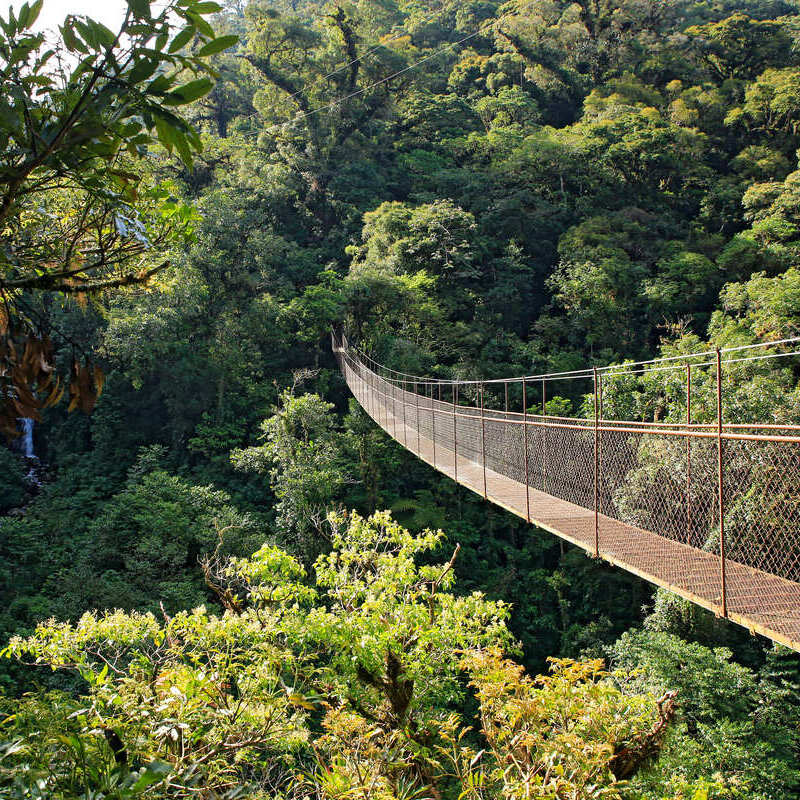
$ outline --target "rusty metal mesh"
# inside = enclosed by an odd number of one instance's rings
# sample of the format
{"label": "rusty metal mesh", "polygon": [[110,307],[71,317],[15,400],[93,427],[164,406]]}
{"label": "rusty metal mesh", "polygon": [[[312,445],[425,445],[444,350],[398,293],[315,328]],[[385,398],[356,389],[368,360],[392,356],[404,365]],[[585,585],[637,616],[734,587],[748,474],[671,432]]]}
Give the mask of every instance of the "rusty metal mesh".
{"label": "rusty metal mesh", "polygon": [[[760,425],[753,421],[709,421],[713,407],[713,364],[709,365],[693,397],[691,379],[678,420],[695,404],[704,421],[656,422],[608,420],[601,417],[602,401],[595,392],[596,419],[551,417],[522,408],[519,380],[489,386],[404,376],[369,364],[342,339],[333,343],[346,382],[365,411],[398,442],[443,473],[524,518],[620,566],[787,645],[800,650],[800,430],[795,421]],[[718,372],[719,400],[722,405],[729,391]]]}

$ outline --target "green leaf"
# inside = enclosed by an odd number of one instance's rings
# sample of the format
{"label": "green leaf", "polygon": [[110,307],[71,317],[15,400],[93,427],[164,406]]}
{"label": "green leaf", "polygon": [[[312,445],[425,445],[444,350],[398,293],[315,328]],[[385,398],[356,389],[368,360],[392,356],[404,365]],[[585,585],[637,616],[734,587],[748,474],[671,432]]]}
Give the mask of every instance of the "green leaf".
{"label": "green leaf", "polygon": [[55,50],[49,49],[40,55],[37,63],[37,67],[40,68],[44,66],[50,59],[55,54]]}
{"label": "green leaf", "polygon": [[27,3],[24,3],[20,8],[18,14],[18,29],[21,31],[28,27],[27,22],[30,9]]}
{"label": "green leaf", "polygon": [[43,0],[36,0],[30,8],[30,10],[27,21],[27,27],[31,28],[38,18],[42,8],[43,4]]}
{"label": "green leaf", "polygon": [[203,152],[203,143],[200,134],[195,129],[190,127],[185,133],[187,139],[196,152]]}
{"label": "green leaf", "polygon": [[127,0],[128,6],[137,18],[150,18],[150,5],[149,0]]}
{"label": "green leaf", "polygon": [[196,3],[191,6],[191,10],[197,13],[204,14],[215,13],[219,13],[223,11],[223,7],[217,3],[210,0],[203,0],[205,1]]}
{"label": "green leaf", "polygon": [[159,75],[147,86],[146,92],[150,94],[162,94],[171,86],[171,80],[164,75]]}
{"label": "green leaf", "polygon": [[77,51],[88,55],[88,49],[75,31],[71,20],[63,25],[60,29],[64,43],[68,51],[73,52]]}
{"label": "green leaf", "polygon": [[91,26],[79,18],[75,18],[73,21],[75,27],[85,43],[90,47],[97,48],[99,44],[98,31],[95,26]]}
{"label": "green leaf", "polygon": [[101,23],[92,21],[93,22],[98,40],[101,44],[107,47],[112,47],[116,40],[115,34],[107,27]]}
{"label": "green leaf", "polygon": [[189,170],[193,167],[193,160],[191,150],[187,140],[183,133],[177,131],[176,140],[176,148],[182,161]]}
{"label": "green leaf", "polygon": [[146,36],[148,40],[155,36],[155,32],[152,26],[144,23],[134,23],[136,24],[129,25],[126,32],[131,35]]}
{"label": "green leaf", "polygon": [[213,87],[213,81],[208,78],[197,79],[178,87],[164,97],[164,103],[170,105],[183,105],[194,101],[206,95]]}
{"label": "green leaf", "polygon": [[212,40],[215,36],[214,30],[204,18],[198,14],[187,10],[185,17],[197,28],[199,32],[208,38]]}
{"label": "green leaf", "polygon": [[144,58],[137,62],[128,73],[128,81],[133,84],[139,83],[151,77],[156,71],[158,67],[158,63],[154,59]]}
{"label": "green leaf", "polygon": [[177,142],[177,138],[179,131],[161,117],[156,117],[154,121],[159,142],[171,153]]}
{"label": "green leaf", "polygon": [[170,44],[168,50],[169,53],[174,53],[182,49],[192,38],[196,32],[196,28],[192,25],[188,25],[177,34]]}
{"label": "green leaf", "polygon": [[9,66],[25,60],[30,54],[34,50],[41,44],[41,40],[33,37],[20,42],[19,46],[13,48],[8,60]]}
{"label": "green leaf", "polygon": [[219,37],[206,44],[198,51],[197,55],[202,57],[212,55],[223,51],[235,45],[239,39],[238,35],[233,34]]}
{"label": "green leaf", "polygon": [[171,770],[170,765],[159,761],[152,761],[141,774],[136,782],[131,788],[132,792],[138,793],[143,791],[152,785],[162,780],[170,774]]}

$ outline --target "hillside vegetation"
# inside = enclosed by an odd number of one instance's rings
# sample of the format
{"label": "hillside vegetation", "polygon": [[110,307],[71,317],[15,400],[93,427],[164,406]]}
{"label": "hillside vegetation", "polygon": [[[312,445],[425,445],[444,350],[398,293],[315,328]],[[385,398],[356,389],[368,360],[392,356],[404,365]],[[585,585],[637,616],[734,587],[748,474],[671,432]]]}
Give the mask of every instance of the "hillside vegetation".
{"label": "hillside vegetation", "polygon": [[[0,19],[0,429],[10,444],[0,454],[0,797],[25,799],[382,800],[790,800],[800,797],[800,658],[596,560],[488,504],[435,472],[385,436],[349,395],[330,350],[330,331],[338,325],[380,362],[410,373],[468,380],[563,370],[800,336],[800,5],[794,0],[235,0],[176,0],[166,6],[133,0],[119,32],[80,16],[46,37],[35,32],[41,0]],[[744,414],[800,423],[798,372],[767,363],[742,369],[732,405]],[[628,395],[609,387],[608,412],[650,421],[664,417],[663,385],[645,378]],[[582,387],[565,387],[548,401],[551,414],[584,415]],[[36,461],[19,455],[19,418],[33,419]]]}

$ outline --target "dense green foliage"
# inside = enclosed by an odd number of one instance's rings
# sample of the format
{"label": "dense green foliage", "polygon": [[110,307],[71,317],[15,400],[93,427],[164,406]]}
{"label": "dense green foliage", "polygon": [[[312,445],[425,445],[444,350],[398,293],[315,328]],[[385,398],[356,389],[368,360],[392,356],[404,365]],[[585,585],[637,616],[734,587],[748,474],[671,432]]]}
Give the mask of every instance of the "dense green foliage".
{"label": "dense green foliage", "polygon": [[[415,537],[382,512],[369,519],[331,517],[333,551],[315,564],[316,586],[307,585],[302,565],[279,548],[265,545],[250,559],[231,559],[208,567],[227,612],[215,616],[202,607],[160,620],[150,613],[86,614],[75,624],[44,623],[30,639],[13,638],[7,651],[26,662],[77,672],[88,687],[80,709],[65,694],[25,699],[6,723],[13,738],[0,752],[0,785],[22,797],[73,797],[89,787],[107,797],[135,797],[156,785],[161,796],[189,796],[193,789],[216,797],[233,788],[249,797],[365,797],[385,799],[418,795],[526,798],[534,785],[538,797],[624,798],[625,784],[616,781],[641,764],[674,711],[646,691],[626,691],[624,674],[606,675],[600,662],[555,661],[551,676],[533,681],[499,654],[512,643],[505,624],[508,608],[477,593],[459,597],[449,592],[454,582],[453,562],[418,566],[414,557],[437,546],[443,533],[429,531]],[[471,745],[471,732],[451,709],[463,704],[466,687],[460,672],[466,669],[477,692],[483,732],[492,749],[476,752]]]}
{"label": "dense green foliage", "polygon": [[[796,657],[583,555],[438,476],[383,435],[349,397],[329,350],[330,327],[340,323],[381,361],[411,373],[468,379],[556,370],[797,336],[800,329],[800,7],[789,0],[441,0],[253,0],[246,4],[180,0],[178,18],[130,0],[129,40],[81,18],[65,24],[63,61],[30,32],[38,6],[3,21],[0,165],[4,180],[0,221],[0,339],[39,343],[23,357],[0,341],[0,397],[8,421],[51,404],[36,426],[38,488],[16,451],[0,449],[0,632],[18,658],[1,661],[0,793],[12,797],[192,797],[315,798],[797,798],[800,794],[800,664]],[[743,419],[798,420],[798,374],[766,364],[736,366],[730,408]],[[607,413],[638,419],[682,418],[680,392],[666,405],[664,379],[621,377],[606,386]],[[628,496],[669,490],[669,450],[643,452]],[[584,413],[583,386],[550,398],[552,412]],[[696,420],[714,419],[712,387],[698,378]],[[71,406],[94,413],[69,413],[58,392],[71,373]]]}

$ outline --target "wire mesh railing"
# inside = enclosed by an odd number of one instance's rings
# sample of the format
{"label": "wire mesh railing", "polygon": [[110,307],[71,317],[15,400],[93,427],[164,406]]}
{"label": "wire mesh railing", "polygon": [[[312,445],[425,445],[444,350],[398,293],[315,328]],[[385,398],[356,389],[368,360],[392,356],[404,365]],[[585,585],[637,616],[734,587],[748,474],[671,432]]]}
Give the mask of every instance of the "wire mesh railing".
{"label": "wire mesh railing", "polygon": [[[800,651],[800,410],[795,402],[770,402],[769,391],[781,390],[784,400],[797,384],[800,362],[790,340],[771,344],[778,354],[761,345],[687,355],[656,361],[492,381],[441,380],[400,373],[379,365],[336,333],[333,347],[347,384],[362,407],[394,439],[441,472],[505,508],[607,560],[775,640]],[[603,407],[618,411],[635,395],[632,381],[657,380],[662,405],[651,420],[606,418]],[[585,381],[584,417],[548,415],[547,399],[560,381]],[[776,385],[751,380],[756,367],[782,376]],[[760,409],[764,419],[750,419]]]}

